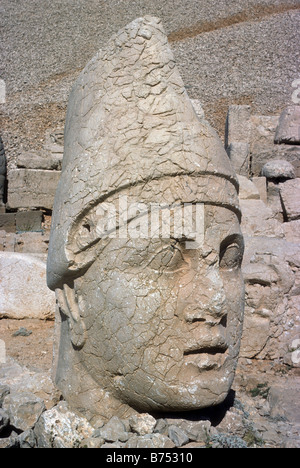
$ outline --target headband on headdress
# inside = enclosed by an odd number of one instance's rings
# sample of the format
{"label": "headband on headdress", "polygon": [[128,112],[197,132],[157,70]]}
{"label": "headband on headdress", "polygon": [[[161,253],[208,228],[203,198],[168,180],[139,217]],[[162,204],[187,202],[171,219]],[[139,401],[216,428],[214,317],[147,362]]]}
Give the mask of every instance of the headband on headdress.
{"label": "headband on headdress", "polygon": [[[47,271],[48,286],[51,290],[61,287],[72,266],[72,233],[87,212],[117,194],[129,192],[135,187],[140,187],[141,202],[145,199],[154,203],[163,203],[163,195],[156,191],[149,191],[149,186],[155,182],[179,177],[197,179],[200,187],[192,202],[214,204],[227,207],[240,216],[238,197],[238,181],[219,137],[206,120],[199,120],[190,101],[177,68],[160,20],[151,16],[135,20],[111,39],[104,50],[99,51],[82,72],[72,90],[69,101],[65,131],[65,146],[62,172],[55,199],[50,240]],[[180,195],[183,203],[190,201],[184,191]]]}

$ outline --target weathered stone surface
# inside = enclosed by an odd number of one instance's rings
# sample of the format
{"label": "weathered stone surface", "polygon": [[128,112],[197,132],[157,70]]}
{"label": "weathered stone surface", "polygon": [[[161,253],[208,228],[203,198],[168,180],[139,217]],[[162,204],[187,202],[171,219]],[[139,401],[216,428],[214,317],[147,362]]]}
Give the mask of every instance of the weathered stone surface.
{"label": "weathered stone surface", "polygon": [[156,419],[152,416],[150,414],[144,413],[146,414],[137,414],[131,417],[130,420],[130,424],[132,431],[142,436],[144,435],[153,433],[154,429],[156,425]]}
{"label": "weathered stone surface", "polygon": [[1,408],[5,397],[10,393],[10,389],[8,385],[0,384],[0,408]]}
{"label": "weathered stone surface", "polygon": [[[55,199],[48,257],[48,286],[56,291],[59,307],[57,318],[55,379],[66,400],[91,421],[100,416],[106,421],[117,415],[121,419],[140,412],[193,410],[223,402],[231,387],[237,362],[242,326],[244,294],[241,266],[243,252],[237,179],[221,141],[206,120],[198,118],[185,90],[160,20],[146,16],[136,20],[113,36],[105,48],[92,59],[80,75],[72,90],[66,124],[63,168]],[[191,247],[183,239],[195,238],[196,229],[183,238],[174,225],[169,230],[138,236],[132,233],[139,217],[132,210],[136,203],[174,210],[174,204],[204,208],[206,220],[203,238]],[[111,230],[122,235],[106,239],[99,222],[104,207],[113,207],[120,221]],[[123,226],[122,196],[126,196],[130,206],[127,220]],[[155,434],[143,436],[154,444]]]}
{"label": "weathered stone surface", "polygon": [[291,221],[287,223],[284,223],[283,228],[286,240],[290,242],[300,243],[300,220],[294,220],[296,221]]}
{"label": "weathered stone surface", "polygon": [[255,149],[262,150],[267,148],[271,149],[274,145],[274,138],[279,119],[279,115],[251,115],[251,152],[255,153]]}
{"label": "weathered stone surface", "polygon": [[266,205],[268,201],[267,186],[267,181],[265,177],[253,177],[252,180],[258,191],[260,196],[260,198]]}
{"label": "weathered stone surface", "polygon": [[16,230],[18,233],[23,232],[41,232],[42,228],[42,221],[43,213],[40,211],[26,211],[24,212],[20,212],[16,213]]}
{"label": "weathered stone surface", "polygon": [[300,289],[299,288],[300,248],[299,244],[291,243],[276,238],[258,237],[246,237],[246,248],[243,263],[243,274],[245,282],[246,296],[245,318],[241,350],[241,357],[261,359],[283,360],[291,366],[297,367],[300,365],[292,361],[292,343],[298,338],[300,331],[300,319],[298,314]]}
{"label": "weathered stone surface", "polygon": [[175,448],[175,444],[171,440],[171,439],[164,435],[160,434],[147,434],[147,435],[139,437],[135,435],[129,439],[129,441],[125,444],[125,448],[143,448],[152,449],[150,448],[156,449],[160,448],[165,449]]}
{"label": "weathered stone surface", "polygon": [[[22,392],[30,393],[43,400],[47,409],[50,409],[57,404],[61,396],[60,392],[56,388],[53,383],[49,372],[34,372],[19,364],[9,356],[7,356],[6,363],[1,365],[0,366],[0,381],[4,387],[5,391],[3,398],[10,393],[16,394]],[[6,391],[8,387],[9,392]]]}
{"label": "weathered stone surface", "polygon": [[280,184],[280,193],[285,214],[288,220],[291,221],[296,220],[300,218],[300,178],[295,179],[287,181],[287,182]]}
{"label": "weathered stone surface", "polygon": [[34,426],[45,409],[45,405],[43,400],[39,398],[35,395],[31,393],[15,393],[9,395],[5,397],[3,404],[3,408],[9,417],[11,425],[15,427],[16,429],[24,431],[30,429]]}
{"label": "weathered stone surface", "polygon": [[3,230],[10,233],[14,233],[16,230],[16,214],[14,213],[6,213],[4,214],[0,214],[0,230]]}
{"label": "weathered stone surface", "polygon": [[283,160],[289,162],[293,165],[296,171],[298,162],[300,159],[300,150],[298,146],[286,145],[279,145],[271,144],[268,146],[262,146],[259,144],[252,144],[251,155],[251,171],[254,176],[261,176],[263,167],[268,163],[274,160]]}
{"label": "weathered stone surface", "polygon": [[283,382],[281,385],[279,384],[271,387],[269,393],[268,399],[270,406],[270,413],[272,418],[282,419],[284,418],[291,422],[298,423],[296,424],[300,425],[300,412],[298,402],[298,397],[300,388],[299,381],[296,377],[289,382]]}
{"label": "weathered stone surface", "polygon": [[275,219],[273,211],[260,200],[253,199],[243,200],[241,198],[240,202],[243,215],[241,227],[244,234],[250,236],[258,236],[278,238],[282,238],[284,235],[283,229],[281,223]]}
{"label": "weathered stone surface", "polygon": [[116,441],[125,442],[128,440],[129,436],[124,424],[117,416],[113,416],[108,423],[101,428],[94,432],[93,437],[96,437],[102,439],[107,442],[118,442]]}
{"label": "weathered stone surface", "polygon": [[60,404],[50,410],[43,413],[39,419],[34,429],[34,431],[39,448],[78,448],[83,440],[91,437],[94,431],[93,427],[88,422],[85,418],[80,417],[75,414],[70,412],[65,402],[61,402]]}
{"label": "weathered stone surface", "polygon": [[230,145],[234,142],[238,142],[249,143],[250,138],[251,126],[251,107],[247,105],[231,105],[228,110],[226,132],[226,146]]}
{"label": "weathered stone surface", "polygon": [[237,174],[248,177],[250,170],[250,151],[249,144],[245,142],[231,142],[227,149],[227,152],[233,167]]}
{"label": "weathered stone surface", "polygon": [[0,138],[0,207],[3,203],[4,201],[4,197],[6,178],[6,159],[4,150],[4,146],[1,137]]}
{"label": "weathered stone surface", "polygon": [[294,179],[295,177],[295,170],[293,165],[287,161],[283,160],[274,160],[269,162],[263,167],[262,172],[262,176],[266,177],[268,179]]}
{"label": "weathered stone surface", "polygon": [[31,255],[5,252],[0,252],[0,318],[6,317],[18,319],[25,318],[31,318],[48,319],[54,317],[55,309],[55,295],[47,288],[46,279],[46,267],[45,262]]}
{"label": "weathered stone surface", "polygon": [[2,409],[0,407],[0,436],[3,431],[8,425],[10,421],[8,414]]}
{"label": "weathered stone surface", "polygon": [[239,197],[240,200],[259,200],[260,198],[260,194],[255,184],[250,180],[246,177],[242,176],[238,176],[239,184],[240,184]]}
{"label": "weathered stone surface", "polygon": [[63,151],[62,153],[53,154],[49,152],[40,152],[42,153],[32,151],[27,153],[28,152],[23,153],[18,157],[17,164],[17,168],[40,170],[53,170],[60,171],[61,169],[63,155]]}
{"label": "weathered stone surface", "polygon": [[295,106],[290,106],[285,109],[282,113],[280,117],[278,126],[276,132],[275,139],[275,143],[283,144],[281,143],[290,144],[300,144],[300,106],[294,105]]}
{"label": "weathered stone surface", "polygon": [[172,440],[176,447],[181,447],[189,442],[189,438],[185,431],[175,426],[170,426],[169,429],[169,438]]}
{"label": "weathered stone surface", "polygon": [[8,205],[11,209],[22,208],[30,209],[39,208],[52,209],[53,205],[55,192],[60,175],[60,171],[39,170],[17,169],[13,169],[8,172]]}

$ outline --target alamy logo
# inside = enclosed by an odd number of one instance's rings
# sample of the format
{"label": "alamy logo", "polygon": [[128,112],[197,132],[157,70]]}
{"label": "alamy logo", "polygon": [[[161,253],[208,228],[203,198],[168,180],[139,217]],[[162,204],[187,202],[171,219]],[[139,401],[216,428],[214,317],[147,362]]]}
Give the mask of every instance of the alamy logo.
{"label": "alamy logo", "polygon": [[297,79],[293,81],[292,86],[294,88],[296,88],[292,95],[292,102],[295,104],[300,104],[300,79]]}
{"label": "alamy logo", "polygon": [[5,364],[6,362],[6,348],[5,343],[4,341],[0,339],[0,364]]}
{"label": "alamy logo", "polygon": [[99,206],[84,219],[79,233],[78,240],[82,248],[86,248],[89,243],[97,240],[108,238],[132,239],[161,238],[169,238],[186,239],[186,249],[191,249],[196,248],[204,243],[204,204],[200,203],[180,203],[171,205],[151,203],[150,204],[138,203],[129,203],[127,196],[120,196],[118,206],[108,203],[103,203]]}

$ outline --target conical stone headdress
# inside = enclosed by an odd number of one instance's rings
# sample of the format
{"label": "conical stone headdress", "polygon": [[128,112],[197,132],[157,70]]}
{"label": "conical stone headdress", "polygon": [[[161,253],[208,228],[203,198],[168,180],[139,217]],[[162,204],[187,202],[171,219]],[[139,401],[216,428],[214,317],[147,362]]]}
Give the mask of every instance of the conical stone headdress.
{"label": "conical stone headdress", "polygon": [[77,267],[74,263],[74,232],[89,211],[122,191],[136,191],[142,199],[155,203],[166,201],[158,190],[153,189],[153,184],[178,177],[182,181],[186,175],[187,184],[181,183],[182,192],[176,196],[184,203],[206,203],[225,206],[240,215],[238,197],[238,182],[219,137],[206,121],[199,120],[189,99],[176,65],[160,20],[151,16],[135,20],[111,39],[104,50],[100,51],[87,65],[74,85],[69,101],[65,131],[65,148],[62,172],[55,199],[48,259],[48,284],[51,289],[61,288],[65,278],[73,274]]}

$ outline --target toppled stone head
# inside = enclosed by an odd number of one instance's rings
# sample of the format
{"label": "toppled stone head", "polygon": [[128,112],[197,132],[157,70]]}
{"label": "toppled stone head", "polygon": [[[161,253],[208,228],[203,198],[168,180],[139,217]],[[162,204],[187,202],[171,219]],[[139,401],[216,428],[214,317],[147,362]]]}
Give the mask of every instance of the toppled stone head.
{"label": "toppled stone head", "polygon": [[105,49],[97,54],[82,72],[71,93],[65,131],[65,149],[62,173],[55,200],[48,261],[48,286],[56,292],[58,301],[55,381],[67,400],[90,419],[100,416],[108,418],[115,414],[122,418],[134,411],[186,411],[216,405],[225,399],[232,385],[241,340],[244,300],[244,285],[241,273],[243,250],[238,199],[238,183],[221,141],[206,121],[198,119],[183,85],[159,19],[147,17],[136,20],[112,38]]}

